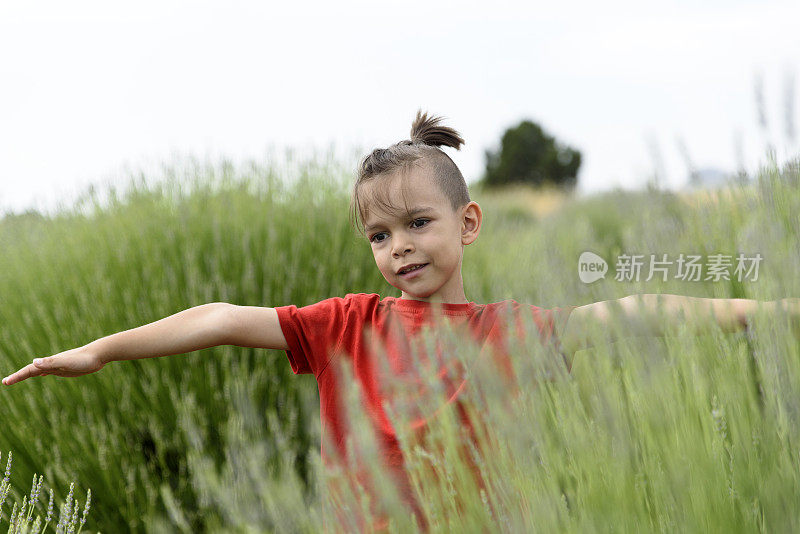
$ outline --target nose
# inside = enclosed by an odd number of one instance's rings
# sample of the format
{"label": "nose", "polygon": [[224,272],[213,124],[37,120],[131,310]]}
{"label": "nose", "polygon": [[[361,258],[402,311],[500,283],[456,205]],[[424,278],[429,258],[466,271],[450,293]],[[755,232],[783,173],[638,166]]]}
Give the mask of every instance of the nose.
{"label": "nose", "polygon": [[395,244],[393,242],[392,253],[393,257],[399,257],[403,255],[411,253],[415,250],[412,242],[409,237],[405,234],[396,234]]}

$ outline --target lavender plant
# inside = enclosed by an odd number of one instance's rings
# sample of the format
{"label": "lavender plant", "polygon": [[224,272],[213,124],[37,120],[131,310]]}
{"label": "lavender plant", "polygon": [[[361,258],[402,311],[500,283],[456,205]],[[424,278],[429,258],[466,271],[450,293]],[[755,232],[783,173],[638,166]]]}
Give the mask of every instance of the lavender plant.
{"label": "lavender plant", "polygon": [[[3,509],[11,489],[10,476],[12,456],[9,450],[4,477],[0,483],[0,518],[9,521],[8,534],[40,534],[46,532],[53,515],[54,493],[50,488],[50,498],[44,520],[40,514],[32,521],[32,516],[40,503],[39,498],[42,489],[43,475],[39,475],[38,482],[36,472],[33,477],[30,496],[25,495],[21,505],[14,503],[9,517]],[[52,529],[58,534],[79,534],[86,522],[91,503],[91,489],[87,489],[87,496],[80,522],[77,515],[79,507],[77,499],[73,502],[74,483],[72,483],[66,501],[62,504],[59,522]],[[70,511],[74,506],[74,510],[70,518]]]}

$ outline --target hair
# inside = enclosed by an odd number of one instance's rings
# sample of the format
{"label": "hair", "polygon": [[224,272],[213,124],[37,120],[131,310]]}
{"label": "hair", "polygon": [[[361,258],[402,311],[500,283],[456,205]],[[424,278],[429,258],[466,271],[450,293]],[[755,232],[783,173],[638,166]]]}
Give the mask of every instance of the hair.
{"label": "hair", "polygon": [[[377,148],[361,160],[358,171],[358,176],[353,188],[350,209],[350,222],[363,235],[366,207],[361,189],[362,184],[395,175],[403,176],[413,168],[427,168],[441,190],[449,201],[453,211],[470,202],[470,197],[464,177],[452,159],[438,147],[447,146],[459,150],[464,141],[458,132],[452,128],[438,125],[442,117],[428,116],[419,109],[410,131],[410,139],[401,141],[387,148]],[[387,197],[386,188],[376,189],[373,200],[389,210],[394,210]]]}

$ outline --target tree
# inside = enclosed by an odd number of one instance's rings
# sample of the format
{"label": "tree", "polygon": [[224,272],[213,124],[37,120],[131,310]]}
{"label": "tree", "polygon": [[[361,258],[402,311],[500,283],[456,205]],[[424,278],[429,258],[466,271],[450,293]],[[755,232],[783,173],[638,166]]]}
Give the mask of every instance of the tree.
{"label": "tree", "polygon": [[536,123],[526,120],[515,127],[507,129],[502,138],[499,152],[486,151],[486,171],[483,181],[488,186],[496,186],[514,183],[524,183],[537,186],[545,184],[550,184],[569,189],[574,188],[577,182],[577,173],[581,163],[581,155],[579,151],[559,143]]}

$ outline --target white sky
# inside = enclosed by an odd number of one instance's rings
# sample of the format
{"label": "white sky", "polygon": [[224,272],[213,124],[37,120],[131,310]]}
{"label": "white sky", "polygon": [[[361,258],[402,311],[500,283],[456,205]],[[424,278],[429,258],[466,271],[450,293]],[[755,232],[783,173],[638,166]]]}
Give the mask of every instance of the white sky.
{"label": "white sky", "polygon": [[[682,137],[696,166],[733,170],[737,167],[736,136],[740,136],[746,163],[751,170],[763,159],[768,136],[777,145],[779,157],[799,148],[785,137],[785,82],[800,64],[800,3],[784,1],[703,0],[650,3],[635,1],[468,2],[407,0],[402,2],[227,2],[148,0],[125,4],[80,0],[57,2],[2,0],[0,7],[0,210],[47,209],[58,199],[71,198],[88,184],[121,177],[123,169],[151,165],[177,154],[264,160],[270,147],[336,147],[342,155],[359,146],[367,150],[406,139],[417,107],[441,116],[467,140],[460,153],[447,149],[470,183],[481,175],[485,149],[495,147],[505,129],[528,117],[584,153],[579,190],[586,193],[617,187],[641,187],[654,167],[654,145],[661,157],[668,186],[678,187],[687,177],[676,139]],[[760,130],[754,100],[754,76],[762,72],[770,132]],[[800,76],[796,77],[795,128],[800,124]]]}

